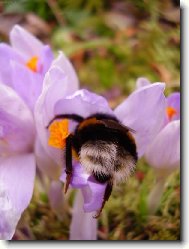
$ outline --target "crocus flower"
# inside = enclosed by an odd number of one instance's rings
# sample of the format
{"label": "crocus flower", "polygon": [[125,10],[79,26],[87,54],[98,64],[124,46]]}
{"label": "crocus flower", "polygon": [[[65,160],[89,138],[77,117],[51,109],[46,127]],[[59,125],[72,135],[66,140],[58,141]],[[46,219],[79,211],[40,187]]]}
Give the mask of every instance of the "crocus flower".
{"label": "crocus flower", "polygon": [[31,112],[21,98],[8,86],[4,84],[0,84],[0,239],[8,240],[12,238],[17,224],[22,213],[28,205],[31,199],[33,190],[36,165],[34,154],[34,146],[35,130],[33,118]]}
{"label": "crocus flower", "polygon": [[[136,131],[134,135],[136,140],[138,156],[141,157],[144,153],[147,147],[159,132],[163,125],[164,121],[165,98],[163,93],[164,87],[164,83],[158,83],[140,88],[134,92],[122,103],[113,111],[109,106],[105,98],[86,90],[77,90],[76,76],[67,70],[68,75],[72,78],[70,80],[54,66],[60,64],[61,54],[51,67],[45,77],[43,91],[36,105],[35,114],[37,125],[38,136],[43,147],[49,156],[62,166],[62,174],[60,178],[63,182],[65,177],[64,146],[64,139],[68,133],[73,132],[77,124],[73,121],[66,122],[63,120],[52,123],[49,130],[46,128],[51,120],[57,115],[64,114],[77,114],[85,118],[90,115],[97,113],[102,113],[114,115],[123,123]],[[93,232],[97,222],[92,218],[92,214],[84,213],[96,211],[101,205],[105,188],[105,184],[100,184],[91,176],[87,175],[82,166],[77,160],[73,159],[73,175],[71,185],[76,188],[81,188],[84,200],[84,212],[81,207],[81,199],[77,196],[73,212],[70,235],[70,239],[95,239],[94,233],[89,230],[91,226]],[[53,145],[58,148],[51,147]]]}
{"label": "crocus flower", "polygon": [[[168,175],[178,168],[180,163],[180,92],[176,92],[169,95],[166,99],[166,104],[164,112],[164,124],[162,128],[150,144],[147,149],[145,153],[145,157],[150,166],[151,166],[155,169],[156,179],[156,184],[150,193],[148,202],[149,206],[149,212],[154,213],[158,206],[164,187],[164,185]],[[144,85],[148,86],[151,84],[148,79],[144,78],[139,78],[137,81],[137,87],[139,88]]]}
{"label": "crocus flower", "polygon": [[47,72],[53,59],[53,54],[51,48],[47,45],[43,45],[41,41],[40,41],[31,34],[24,29],[19,26],[20,25],[15,25],[10,33],[10,40],[11,46],[4,43],[0,43],[0,81],[9,86],[13,88],[23,100],[24,100],[31,110],[33,110],[36,101],[42,89],[42,85],[45,73]]}
{"label": "crocus flower", "polygon": [[[0,44],[0,54],[1,52],[0,63],[1,67],[0,72],[0,218],[0,239],[11,239],[22,213],[29,204],[33,190],[36,165],[46,173],[51,169],[50,179],[57,179],[56,174],[58,167],[48,154],[41,144],[36,134],[36,124],[33,118],[33,110],[36,101],[42,89],[42,83],[44,74],[51,62],[52,58],[52,54],[50,48],[44,46],[35,38],[18,26],[15,26],[11,33],[11,40],[13,48],[5,44]],[[68,80],[74,80],[74,71],[71,65],[62,53],[58,66],[54,65],[54,73],[58,72],[63,73],[64,78]],[[29,64],[29,68],[25,64],[27,58],[35,54],[40,55],[41,51],[41,57],[37,60],[37,64]],[[52,182],[49,195],[60,193],[58,186],[58,183]],[[58,198],[54,195],[51,201],[52,207],[57,207],[55,201]],[[63,83],[62,87],[64,88],[64,80],[60,83]],[[6,68],[9,67],[9,75]],[[7,63],[6,67],[3,63]],[[34,66],[37,68],[30,68]],[[75,84],[78,86],[78,82]]]}

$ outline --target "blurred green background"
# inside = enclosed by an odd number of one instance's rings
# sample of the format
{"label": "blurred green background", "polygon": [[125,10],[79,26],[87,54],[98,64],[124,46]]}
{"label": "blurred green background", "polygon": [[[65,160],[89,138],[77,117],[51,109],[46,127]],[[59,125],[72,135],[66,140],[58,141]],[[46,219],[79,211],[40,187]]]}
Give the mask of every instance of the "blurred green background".
{"label": "blurred green background", "polygon": [[[153,82],[166,82],[166,94],[180,89],[180,16],[179,1],[167,0],[163,1],[153,0],[118,0],[114,1],[88,0],[69,0],[23,0],[11,1],[0,1],[0,39],[8,42],[8,34],[13,25],[17,23],[26,28],[44,42],[50,44],[57,55],[58,50],[63,50],[71,60],[77,72],[82,87],[89,89],[106,97],[113,108],[135,89],[136,79],[141,76],[146,77]],[[98,239],[103,240],[180,240],[180,174],[177,170],[168,178],[159,208],[155,215],[148,215],[146,204],[146,199],[155,181],[153,170],[141,159],[138,164],[136,172],[127,183],[121,185],[114,189],[113,194],[106,206],[99,220]],[[13,239],[26,240],[30,239],[51,240],[63,240],[68,239],[72,205],[75,192],[71,191],[66,199],[63,220],[52,211],[49,212],[49,202],[43,187],[39,188],[40,181],[38,178],[32,203],[23,218],[29,223],[27,228],[21,222]]]}

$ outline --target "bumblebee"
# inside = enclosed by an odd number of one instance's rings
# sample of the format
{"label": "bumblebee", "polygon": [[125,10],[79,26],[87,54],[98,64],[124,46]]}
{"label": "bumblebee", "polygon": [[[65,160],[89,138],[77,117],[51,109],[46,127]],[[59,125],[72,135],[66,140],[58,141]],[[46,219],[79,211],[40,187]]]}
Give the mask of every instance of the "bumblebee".
{"label": "bumblebee", "polygon": [[72,153],[75,151],[84,170],[84,171],[93,176],[100,183],[107,183],[102,204],[100,209],[95,216],[96,219],[100,214],[106,202],[109,198],[112,191],[113,185],[126,180],[134,170],[137,162],[137,154],[135,141],[133,135],[135,131],[120,123],[117,118],[111,115],[97,113],[85,118],[75,114],[69,114],[57,115],[52,119],[47,128],[57,119],[69,119],[77,122],[78,123],[75,129],[74,133],[68,135],[66,139],[65,159],[66,165],[66,181],[64,187],[65,194],[67,192],[72,176]]}

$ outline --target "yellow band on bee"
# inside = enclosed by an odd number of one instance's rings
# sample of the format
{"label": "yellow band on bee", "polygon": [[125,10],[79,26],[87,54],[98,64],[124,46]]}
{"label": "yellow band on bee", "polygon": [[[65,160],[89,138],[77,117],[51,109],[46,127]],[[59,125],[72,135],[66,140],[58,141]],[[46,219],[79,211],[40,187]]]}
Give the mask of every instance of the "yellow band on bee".
{"label": "yellow band on bee", "polygon": [[79,128],[79,130],[84,128],[85,127],[89,125],[98,124],[102,124],[104,123],[100,120],[98,120],[94,117],[92,118],[87,119],[82,122],[81,123],[79,126],[78,130]]}

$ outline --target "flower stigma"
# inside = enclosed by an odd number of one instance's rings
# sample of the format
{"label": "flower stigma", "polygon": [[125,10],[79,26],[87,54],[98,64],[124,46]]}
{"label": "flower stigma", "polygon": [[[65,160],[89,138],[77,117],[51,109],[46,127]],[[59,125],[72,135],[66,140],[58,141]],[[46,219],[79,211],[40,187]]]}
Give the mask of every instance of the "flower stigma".
{"label": "flower stigma", "polygon": [[33,56],[32,58],[27,61],[26,66],[31,70],[34,72],[37,72],[37,64],[39,60],[40,59],[36,56]]}
{"label": "flower stigma", "polygon": [[172,119],[174,115],[176,115],[177,112],[175,108],[171,107],[167,107],[166,110],[167,115],[170,121]]}
{"label": "flower stigma", "polygon": [[68,127],[69,123],[67,119],[62,119],[64,120],[57,120],[52,123],[49,128],[50,136],[49,135],[48,145],[59,149],[63,149],[66,145],[66,138],[70,135]]}

